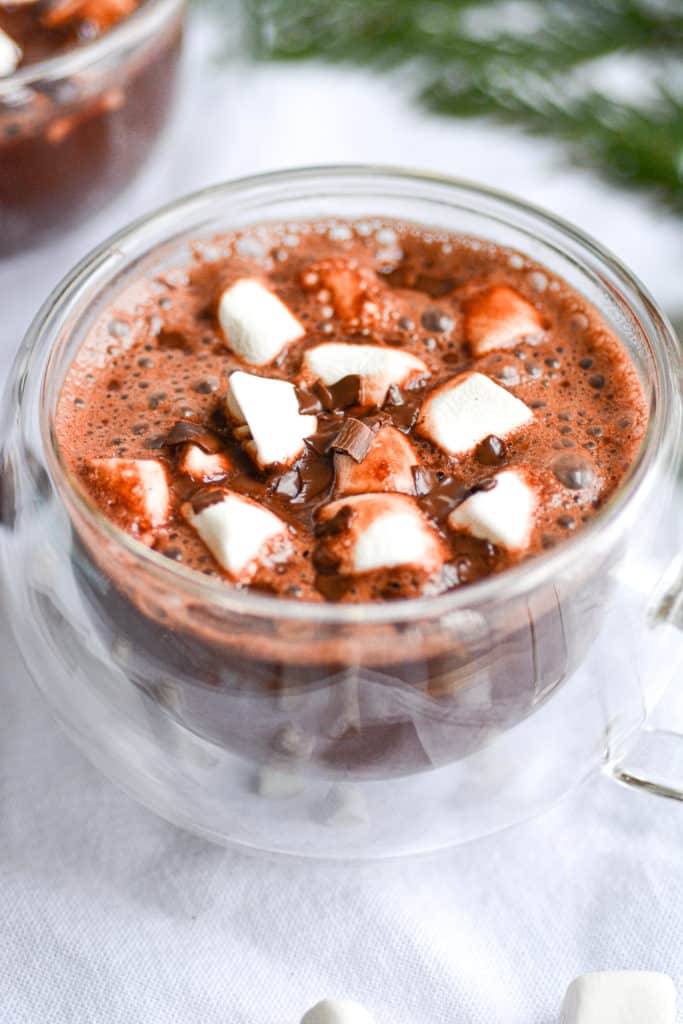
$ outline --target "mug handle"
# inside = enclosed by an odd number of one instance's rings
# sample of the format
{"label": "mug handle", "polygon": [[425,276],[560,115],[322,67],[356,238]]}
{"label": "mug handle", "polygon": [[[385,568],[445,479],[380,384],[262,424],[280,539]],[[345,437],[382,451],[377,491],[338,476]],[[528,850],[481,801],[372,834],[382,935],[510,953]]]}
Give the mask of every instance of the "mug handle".
{"label": "mug handle", "polygon": [[[627,786],[643,790],[656,795],[683,802],[683,732],[646,726],[640,732],[634,745],[623,758],[607,766],[607,772],[616,781]],[[653,628],[666,624],[683,631],[683,553],[673,561],[657,589],[650,605],[648,616],[649,625]]]}

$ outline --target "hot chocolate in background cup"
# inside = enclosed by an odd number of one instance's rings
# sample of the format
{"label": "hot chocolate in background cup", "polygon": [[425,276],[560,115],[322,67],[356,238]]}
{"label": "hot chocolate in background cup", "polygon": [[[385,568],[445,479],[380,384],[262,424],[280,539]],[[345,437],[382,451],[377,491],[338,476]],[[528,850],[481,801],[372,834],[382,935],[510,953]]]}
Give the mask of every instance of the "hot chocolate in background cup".
{"label": "hot chocolate in background cup", "polygon": [[[677,342],[650,297],[616,260],[569,226],[508,197],[458,181],[385,169],[331,168],[283,172],[229,184],[192,196],[133,225],[85,259],[39,314],[18,357],[10,387],[2,486],[5,528],[2,546],[9,616],[29,669],[68,731],[91,758],[135,796],[170,819],[214,839],[265,849],[322,856],[375,856],[431,850],[486,834],[536,813],[600,766],[619,765],[656,701],[683,661],[674,542],[664,529],[674,521],[675,467],[681,440],[681,365]],[[132,281],[187,263],[192,243],[259,222],[326,218],[397,219],[482,238],[524,253],[556,274],[592,303],[624,345],[640,378],[650,416],[646,439],[627,477],[604,509],[563,544],[512,569],[435,597],[362,605],[311,604],[235,589],[184,568],[135,542],[99,512],[65,468],[55,441],[54,415],[62,381],[83,340]]]}
{"label": "hot chocolate in background cup", "polygon": [[95,40],[20,69],[6,77],[0,77],[0,258],[28,247],[96,211],[131,179],[152,149],[169,115],[180,53],[185,0],[147,0],[137,10]]}

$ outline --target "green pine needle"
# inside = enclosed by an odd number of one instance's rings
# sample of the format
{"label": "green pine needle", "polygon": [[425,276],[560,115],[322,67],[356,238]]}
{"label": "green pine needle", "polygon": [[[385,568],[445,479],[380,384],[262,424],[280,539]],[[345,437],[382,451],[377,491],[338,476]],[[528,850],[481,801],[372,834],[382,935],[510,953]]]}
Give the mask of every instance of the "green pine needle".
{"label": "green pine needle", "polygon": [[[683,2],[676,0],[520,0],[507,4],[474,0],[246,0],[248,46],[258,59],[313,59],[351,63],[382,69],[408,69],[420,100],[436,112],[461,117],[486,116],[564,141],[574,159],[626,184],[648,188],[683,214]],[[645,99],[640,106],[606,94],[593,84],[592,62],[618,53],[636,57],[643,66]]]}

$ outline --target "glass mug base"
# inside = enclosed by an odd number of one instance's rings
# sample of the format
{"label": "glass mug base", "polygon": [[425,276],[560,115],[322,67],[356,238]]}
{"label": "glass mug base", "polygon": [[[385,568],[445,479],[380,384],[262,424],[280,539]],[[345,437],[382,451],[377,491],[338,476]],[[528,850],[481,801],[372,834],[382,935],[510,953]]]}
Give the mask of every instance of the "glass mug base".
{"label": "glass mug base", "polygon": [[[675,340],[648,298],[618,264],[568,227],[505,197],[456,182],[390,171],[351,169],[284,172],[210,190],[149,218],[85,260],[58,302],[46,304],[17,363],[11,399],[20,414],[4,455],[5,518],[10,525],[3,542],[10,619],[31,673],[76,742],[110,777],[162,816],[217,841],[288,854],[368,858],[431,851],[497,831],[545,809],[592,771],[621,759],[683,654],[675,628],[652,624],[649,592],[627,586],[646,562],[657,578],[667,563],[660,522],[671,516],[671,485],[679,435],[678,356]],[[52,449],[51,416],[65,366],[99,312],[145,259],[146,268],[177,263],[189,240],[260,220],[324,215],[400,217],[478,235],[528,252],[589,296],[630,349],[653,410],[649,438],[620,496],[575,539],[517,569],[440,597],[362,608],[309,605],[234,592],[171,566],[123,536],[75,493]]]}

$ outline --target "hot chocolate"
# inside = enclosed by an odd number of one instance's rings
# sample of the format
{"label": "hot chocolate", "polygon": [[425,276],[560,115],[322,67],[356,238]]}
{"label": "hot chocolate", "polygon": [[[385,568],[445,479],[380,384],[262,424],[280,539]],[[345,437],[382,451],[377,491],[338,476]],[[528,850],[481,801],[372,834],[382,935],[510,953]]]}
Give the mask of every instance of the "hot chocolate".
{"label": "hot chocolate", "polygon": [[500,572],[563,541],[598,513],[622,480],[640,445],[648,419],[638,379],[622,346],[583,297],[526,257],[481,241],[397,223],[326,222],[263,226],[197,246],[193,264],[136,286],[100,322],[69,371],[63,386],[57,425],[59,444],[69,466],[108,517],[162,555],[231,585],[309,601],[379,601],[440,593]]}

